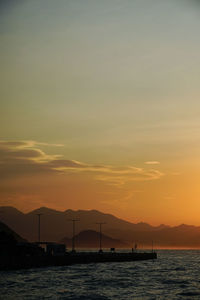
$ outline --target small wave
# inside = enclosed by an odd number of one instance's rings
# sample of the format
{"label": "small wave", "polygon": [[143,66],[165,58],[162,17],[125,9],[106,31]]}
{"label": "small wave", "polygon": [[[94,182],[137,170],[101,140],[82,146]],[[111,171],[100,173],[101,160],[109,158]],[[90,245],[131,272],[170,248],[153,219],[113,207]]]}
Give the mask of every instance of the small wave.
{"label": "small wave", "polygon": [[160,281],[164,284],[171,285],[185,285],[185,287],[188,283],[189,285],[189,281],[180,280],[174,279],[175,280],[171,279],[166,280]]}
{"label": "small wave", "polygon": [[184,296],[188,296],[192,297],[193,296],[200,296],[200,293],[198,292],[191,292],[187,291],[189,292],[182,292],[178,295]]}
{"label": "small wave", "polygon": [[88,299],[93,300],[106,300],[110,299],[108,298],[107,297],[95,294],[91,294],[87,295],[76,295],[74,299],[74,295],[70,297],[69,296],[65,297],[62,297],[62,299],[72,300],[76,299],[77,300],[90,300]]}

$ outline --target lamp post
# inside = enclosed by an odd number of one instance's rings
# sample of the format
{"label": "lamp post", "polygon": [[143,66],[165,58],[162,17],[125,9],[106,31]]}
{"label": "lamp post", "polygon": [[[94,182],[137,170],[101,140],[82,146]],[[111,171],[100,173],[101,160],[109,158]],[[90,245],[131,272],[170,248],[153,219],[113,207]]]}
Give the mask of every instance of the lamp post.
{"label": "lamp post", "polygon": [[72,222],[72,252],[75,252],[75,223],[81,220],[79,219],[70,219],[72,220],[68,220]]}
{"label": "lamp post", "polygon": [[103,252],[102,247],[102,225],[107,224],[104,222],[97,222],[96,224],[100,225],[99,226],[99,253],[102,253]]}
{"label": "lamp post", "polygon": [[40,243],[40,219],[41,215],[44,215],[40,213],[37,214],[38,218],[38,243]]}

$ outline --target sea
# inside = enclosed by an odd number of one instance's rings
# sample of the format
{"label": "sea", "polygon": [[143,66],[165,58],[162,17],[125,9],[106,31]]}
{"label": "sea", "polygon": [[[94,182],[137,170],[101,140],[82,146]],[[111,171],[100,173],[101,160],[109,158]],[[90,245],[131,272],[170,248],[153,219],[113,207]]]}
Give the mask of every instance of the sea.
{"label": "sea", "polygon": [[97,300],[120,299],[136,299],[140,300],[151,299],[196,299],[200,299],[200,250],[157,250],[158,260],[138,261],[134,262],[87,264],[57,267],[39,268],[35,269],[0,272],[0,299],[29,299],[50,299]]}

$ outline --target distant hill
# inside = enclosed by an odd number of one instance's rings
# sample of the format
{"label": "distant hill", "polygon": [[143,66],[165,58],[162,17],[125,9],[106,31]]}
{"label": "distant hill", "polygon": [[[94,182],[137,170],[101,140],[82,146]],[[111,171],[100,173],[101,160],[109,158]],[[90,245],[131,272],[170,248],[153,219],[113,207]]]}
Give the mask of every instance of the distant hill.
{"label": "distant hill", "polygon": [[[99,248],[99,233],[93,230],[86,230],[79,233],[79,234],[75,236],[75,242],[76,248]],[[119,240],[115,239],[112,238],[103,234],[102,235],[102,247],[107,248],[130,248],[130,246],[129,244]],[[65,243],[68,248],[71,248],[72,243],[72,239],[66,237],[60,240],[61,243]]]}
{"label": "distant hill", "polygon": [[67,210],[63,212],[48,208],[42,207],[25,214],[12,207],[0,207],[0,220],[9,226],[13,230],[23,237],[30,241],[38,241],[38,218],[37,214],[41,212],[41,241],[59,241],[65,237],[72,238],[72,223],[70,219],[77,218],[81,221],[76,223],[76,234],[88,230],[98,231],[99,230],[97,222],[103,222],[107,223],[102,228],[103,234],[128,244],[137,242],[138,246],[147,247],[151,246],[153,240],[156,247],[189,247],[200,248],[200,227],[182,224],[182,225],[174,227],[167,226],[163,224],[159,226],[152,226],[146,223],[139,223],[135,224],[116,217],[110,214],[106,214],[96,210]]}
{"label": "distant hill", "polygon": [[5,224],[4,223],[0,221],[0,243],[2,242],[6,242],[6,240],[11,240],[17,242],[26,242],[26,240],[24,239],[11,229]]}

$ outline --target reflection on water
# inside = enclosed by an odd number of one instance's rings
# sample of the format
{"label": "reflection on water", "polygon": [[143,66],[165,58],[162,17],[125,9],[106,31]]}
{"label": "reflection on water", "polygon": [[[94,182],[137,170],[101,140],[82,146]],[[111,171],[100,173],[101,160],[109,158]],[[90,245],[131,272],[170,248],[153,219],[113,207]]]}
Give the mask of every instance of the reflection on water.
{"label": "reflection on water", "polygon": [[187,251],[163,250],[158,252],[158,259],[154,261],[147,261],[116,263],[90,264],[86,265],[77,265],[61,267],[55,267],[18,271],[0,272],[0,278],[1,293],[0,299],[71,299],[75,300],[82,299],[93,299],[97,300],[110,299],[143,299],[200,299],[200,251],[187,250]]}

